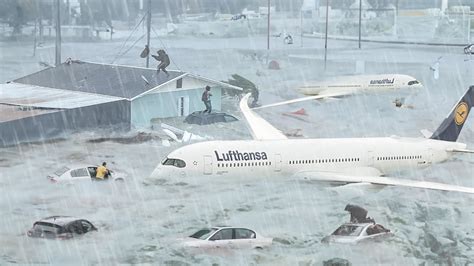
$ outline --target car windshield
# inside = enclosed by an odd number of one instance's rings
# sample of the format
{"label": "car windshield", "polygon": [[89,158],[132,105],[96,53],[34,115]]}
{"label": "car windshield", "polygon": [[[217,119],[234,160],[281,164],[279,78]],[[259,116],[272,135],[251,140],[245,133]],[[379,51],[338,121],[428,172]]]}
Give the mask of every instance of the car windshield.
{"label": "car windshield", "polygon": [[333,235],[344,236],[359,236],[363,228],[363,226],[351,225],[341,225],[333,234]]}
{"label": "car windshield", "polygon": [[216,229],[212,228],[210,229],[203,229],[198,231],[190,236],[192,238],[194,238],[204,240],[206,239],[216,231],[217,231]]}
{"label": "car windshield", "polygon": [[63,167],[53,173],[56,174],[54,175],[60,176],[66,172],[66,171],[71,170],[67,167]]}

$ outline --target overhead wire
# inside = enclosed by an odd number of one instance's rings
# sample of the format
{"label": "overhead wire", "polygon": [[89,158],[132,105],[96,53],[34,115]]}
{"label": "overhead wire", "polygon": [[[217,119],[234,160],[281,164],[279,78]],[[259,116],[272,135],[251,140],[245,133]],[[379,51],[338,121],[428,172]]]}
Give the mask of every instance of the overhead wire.
{"label": "overhead wire", "polygon": [[126,54],[134,47],[135,47],[136,44],[146,36],[146,34],[144,34],[136,40],[130,47],[121,54],[117,55],[117,57],[121,57]]}
{"label": "overhead wire", "polygon": [[[120,56],[122,56],[132,48],[137,42],[136,40],[134,43],[131,47],[129,47],[125,53],[121,53],[123,48],[124,48],[127,43],[131,38],[140,25],[141,25],[146,17],[146,14],[142,16],[141,20],[137,23],[132,31],[120,48],[117,54],[114,58],[111,63],[113,64]],[[143,38],[143,36],[139,38],[139,39]]]}

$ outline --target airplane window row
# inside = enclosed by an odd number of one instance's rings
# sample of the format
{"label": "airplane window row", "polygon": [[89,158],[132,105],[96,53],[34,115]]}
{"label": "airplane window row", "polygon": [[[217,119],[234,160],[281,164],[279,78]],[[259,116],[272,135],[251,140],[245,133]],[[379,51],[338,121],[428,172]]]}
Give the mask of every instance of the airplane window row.
{"label": "airplane window row", "polygon": [[379,161],[392,160],[401,160],[418,159],[422,159],[422,156],[420,155],[416,156],[399,156],[383,157],[377,157],[378,162]]}
{"label": "airplane window row", "polygon": [[289,164],[307,164],[324,163],[328,163],[347,162],[353,162],[360,161],[360,158],[338,158],[336,159],[327,159],[309,160],[301,160],[289,161]]}
{"label": "airplane window row", "polygon": [[338,87],[346,87],[350,88],[355,87],[361,87],[361,85],[355,84],[350,84],[346,85],[328,85],[328,88],[336,87],[340,88]]}
{"label": "airplane window row", "polygon": [[249,162],[225,163],[219,163],[218,162],[217,167],[241,167],[258,166],[271,166],[271,162],[265,161],[263,162]]}

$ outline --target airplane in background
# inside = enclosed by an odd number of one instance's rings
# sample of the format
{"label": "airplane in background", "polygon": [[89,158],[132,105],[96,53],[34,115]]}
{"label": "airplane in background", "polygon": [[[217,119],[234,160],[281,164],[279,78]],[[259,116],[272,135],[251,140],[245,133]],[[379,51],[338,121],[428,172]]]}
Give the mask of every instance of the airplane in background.
{"label": "airplane in background", "polygon": [[474,188],[426,181],[419,181],[387,177],[389,172],[428,166],[445,161],[455,153],[474,153],[474,151],[466,149],[466,144],[456,141],[474,103],[474,86],[471,86],[465,93],[436,131],[426,138],[383,137],[377,138],[331,138],[309,139],[289,139],[248,107],[249,94],[242,98],[240,105],[241,110],[246,119],[254,140],[222,141],[207,141],[184,146],[170,153],[152,173],[151,178],[173,178],[177,179],[194,178],[198,183],[201,177],[208,176],[221,179],[266,177],[274,178],[291,176],[304,179],[342,183],[367,183],[381,185],[389,185],[461,192],[474,194]]}
{"label": "airplane in background", "polygon": [[415,78],[408,75],[396,74],[382,74],[378,75],[367,75],[345,76],[337,77],[321,82],[303,86],[297,89],[298,92],[307,96],[286,101],[260,106],[253,109],[258,109],[283,105],[317,99],[328,99],[361,93],[374,92],[385,92],[403,89],[417,89],[422,88],[422,84]]}

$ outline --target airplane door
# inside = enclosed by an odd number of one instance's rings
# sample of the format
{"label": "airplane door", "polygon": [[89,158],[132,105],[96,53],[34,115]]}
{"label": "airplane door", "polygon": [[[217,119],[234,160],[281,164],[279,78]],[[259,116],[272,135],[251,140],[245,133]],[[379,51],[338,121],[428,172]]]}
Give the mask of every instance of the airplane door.
{"label": "airplane door", "polygon": [[280,154],[275,154],[275,163],[274,161],[275,168],[275,172],[279,172],[281,171],[282,163],[282,158]]}
{"label": "airplane door", "polygon": [[374,166],[374,152],[372,151],[368,151],[367,162],[367,166]]}
{"label": "airplane door", "polygon": [[428,151],[427,155],[424,161],[425,161],[426,164],[430,164],[434,162],[435,160],[436,162],[438,158],[435,157],[435,154],[432,148],[429,148]]}
{"label": "airplane door", "polygon": [[204,174],[207,175],[211,175],[212,173],[212,156],[210,156],[206,155],[205,157],[204,155]]}

